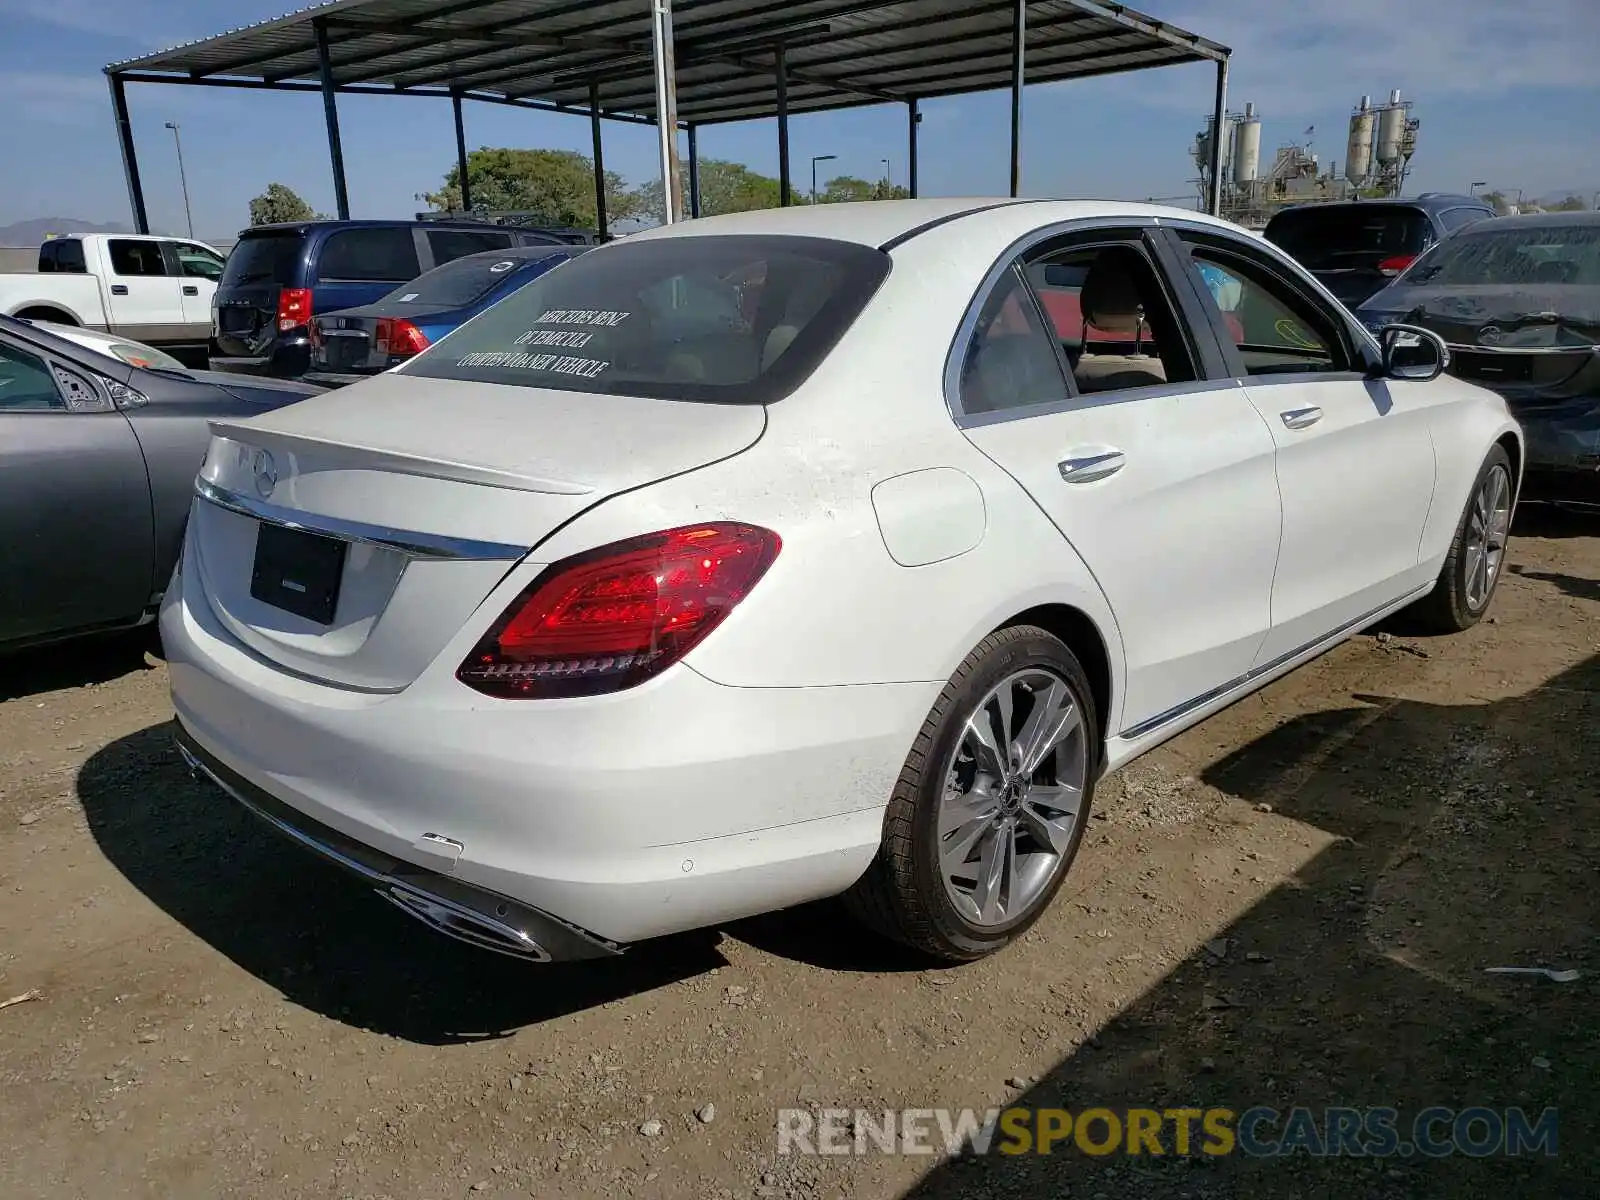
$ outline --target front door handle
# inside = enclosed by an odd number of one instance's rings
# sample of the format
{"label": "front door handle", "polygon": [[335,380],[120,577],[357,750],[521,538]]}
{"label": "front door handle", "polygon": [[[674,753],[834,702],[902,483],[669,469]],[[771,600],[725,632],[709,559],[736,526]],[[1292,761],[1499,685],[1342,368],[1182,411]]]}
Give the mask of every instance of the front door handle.
{"label": "front door handle", "polygon": [[1322,410],[1314,405],[1301,408],[1284,411],[1280,413],[1281,418],[1286,427],[1292,430],[1297,430],[1307,428],[1319,421],[1323,415]]}
{"label": "front door handle", "polygon": [[125,296],[129,295],[129,290],[127,285],[123,284],[112,284],[110,288],[112,295]]}
{"label": "front door handle", "polygon": [[188,296],[198,296],[198,289],[197,285],[184,285],[182,288],[182,294]]}
{"label": "front door handle", "polygon": [[1068,457],[1058,462],[1058,469],[1064,481],[1075,484],[1092,482],[1106,478],[1120,471],[1126,464],[1126,455],[1120,450],[1107,449]]}

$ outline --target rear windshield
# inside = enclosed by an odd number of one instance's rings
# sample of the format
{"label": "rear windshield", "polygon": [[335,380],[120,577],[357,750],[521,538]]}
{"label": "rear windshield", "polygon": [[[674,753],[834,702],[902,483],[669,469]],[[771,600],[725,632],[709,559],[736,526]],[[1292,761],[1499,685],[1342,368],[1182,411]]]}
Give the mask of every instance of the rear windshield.
{"label": "rear windshield", "polygon": [[454,308],[474,303],[514,274],[523,279],[531,279],[536,273],[531,264],[540,263],[545,271],[571,257],[570,252],[555,247],[524,255],[502,253],[478,254],[456,259],[429,271],[389,293],[378,303]]}
{"label": "rear windshield", "polygon": [[767,403],[788,393],[814,371],[863,308],[891,269],[888,254],[865,246],[828,239],[786,236],[692,236],[620,241],[585,253],[497,303],[401,369],[404,374],[586,392],[725,403]]}
{"label": "rear windshield", "polygon": [[1286,211],[1275,216],[1264,229],[1264,236],[1312,271],[1373,266],[1381,258],[1419,254],[1424,247],[1427,228],[1426,218],[1416,209],[1395,205],[1362,207],[1342,205]]}
{"label": "rear windshield", "polygon": [[1406,276],[1406,283],[1448,286],[1570,284],[1600,287],[1600,223],[1561,226],[1544,224],[1519,229],[1498,224],[1493,229],[1470,230],[1442,242],[1431,254],[1419,261]]}
{"label": "rear windshield", "polygon": [[281,287],[295,287],[303,235],[295,232],[245,234],[236,243],[227,257],[219,284],[222,288],[257,283],[271,283]]}

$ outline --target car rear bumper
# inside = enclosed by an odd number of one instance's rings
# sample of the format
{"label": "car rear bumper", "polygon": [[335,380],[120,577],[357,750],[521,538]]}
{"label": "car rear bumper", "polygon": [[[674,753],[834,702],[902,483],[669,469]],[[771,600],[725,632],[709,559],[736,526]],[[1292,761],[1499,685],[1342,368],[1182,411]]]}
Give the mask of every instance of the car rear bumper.
{"label": "car rear bumper", "polygon": [[242,355],[227,353],[226,345],[213,336],[210,344],[212,369],[234,373],[296,379],[304,375],[311,365],[311,353],[309,339],[302,334],[298,337],[288,335],[277,338],[268,354]]}
{"label": "car rear bumper", "polygon": [[719,923],[840,893],[860,877],[880,845],[883,807],[939,688],[930,684],[802,688],[735,688],[713,683],[682,664],[630,692],[570,701],[497,701],[464,688],[443,663],[397,694],[356,693],[290,676],[253,655],[219,626],[204,600],[185,600],[183,571],[166,597],[161,624],[174,704],[190,756],[235,796],[330,857],[374,856],[368,883],[480,909],[507,901],[532,939],[556,957],[577,957],[641,939]]}

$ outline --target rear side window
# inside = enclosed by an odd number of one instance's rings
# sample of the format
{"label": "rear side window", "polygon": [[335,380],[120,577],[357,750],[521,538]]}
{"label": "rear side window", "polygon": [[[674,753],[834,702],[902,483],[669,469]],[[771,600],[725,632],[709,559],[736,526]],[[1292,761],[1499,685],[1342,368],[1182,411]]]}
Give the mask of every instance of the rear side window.
{"label": "rear side window", "polygon": [[41,246],[38,261],[38,272],[43,273],[52,273],[56,271],[57,261],[58,243],[54,241],[47,241]]}
{"label": "rear side window", "polygon": [[318,281],[401,282],[415,278],[421,271],[412,231],[407,227],[365,227],[340,230],[330,234],[321,247],[318,269]]}
{"label": "rear side window", "polygon": [[56,261],[55,270],[59,272],[86,273],[87,267],[82,240],[73,238],[56,241]]}
{"label": "rear side window", "polygon": [[526,279],[534,273],[531,264],[542,263],[546,270],[567,260],[568,254],[553,248],[550,254],[481,254],[460,258],[435,268],[408,282],[381,299],[380,303],[401,303],[442,308],[461,307],[477,301],[511,277]]}
{"label": "rear side window", "polygon": [[164,276],[167,272],[161,245],[157,242],[126,239],[113,239],[107,244],[113,273],[123,277]]}
{"label": "rear side window", "polygon": [[1467,207],[1443,210],[1439,215],[1439,221],[1445,231],[1451,232],[1494,215],[1486,210]]}
{"label": "rear side window", "polygon": [[889,255],[867,246],[808,236],[686,236],[620,241],[587,252],[511,294],[400,370],[404,374],[596,393],[724,403],[768,403],[795,389],[833,348],[890,271]]}
{"label": "rear side window", "polygon": [[514,242],[510,233],[481,231],[431,230],[426,234],[435,263],[442,264],[472,254],[499,249],[509,248]]}
{"label": "rear side window", "polygon": [[1426,247],[1428,223],[1422,212],[1402,205],[1333,205],[1281,212],[1270,221],[1264,232],[1267,238],[1311,270],[1370,267],[1383,258],[1420,254]]}
{"label": "rear side window", "polygon": [[297,276],[304,234],[292,232],[245,235],[235,244],[226,260],[219,286],[228,287],[267,283],[282,287],[298,286]]}

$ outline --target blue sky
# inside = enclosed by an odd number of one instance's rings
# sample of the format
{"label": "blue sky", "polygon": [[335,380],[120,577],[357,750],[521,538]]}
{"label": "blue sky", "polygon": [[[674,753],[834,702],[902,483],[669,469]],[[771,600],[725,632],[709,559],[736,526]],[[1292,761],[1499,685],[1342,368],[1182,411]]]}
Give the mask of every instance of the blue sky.
{"label": "blue sky", "polygon": [[[1211,0],[1145,0],[1144,10],[1234,47],[1232,105],[1253,99],[1264,118],[1264,151],[1316,125],[1315,151],[1342,162],[1347,114],[1363,92],[1382,98],[1395,86],[1415,101],[1421,127],[1411,186],[1416,190],[1463,190],[1476,179],[1533,195],[1568,188],[1600,189],[1600,73],[1592,64],[1600,38],[1598,0],[1544,0],[1516,7],[1499,0]],[[295,7],[286,0],[0,0],[0,164],[0,224],[45,215],[104,221],[130,219],[102,65],[270,17]],[[328,212],[334,205],[318,97],[132,85],[130,101],[152,224],[160,231],[183,232],[182,204],[168,120],[180,123],[197,235],[225,238],[247,223],[247,200],[276,179]],[[1208,66],[1184,66],[1027,90],[1025,102],[1023,191],[1029,194],[1139,198],[1190,193],[1189,145],[1210,107],[1213,75]],[[455,156],[447,101],[348,96],[339,101],[353,216],[400,216],[416,211],[415,193],[436,187]],[[923,195],[1004,193],[1007,187],[1007,93],[926,102],[919,161]],[[811,155],[834,153],[836,172],[876,178],[886,156],[898,182],[906,170],[904,109],[896,105],[792,119],[791,152],[796,187],[808,186]],[[590,149],[586,119],[468,104],[468,144]],[[702,129],[699,151],[777,174],[775,124],[755,122]],[[611,123],[606,132],[606,164],[637,183],[654,172],[652,129]]]}

